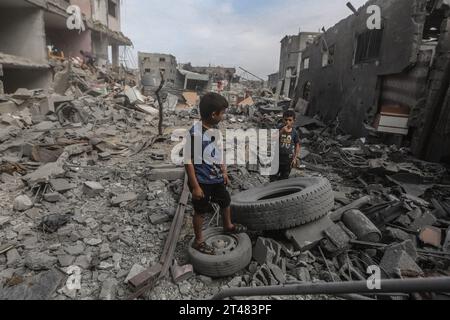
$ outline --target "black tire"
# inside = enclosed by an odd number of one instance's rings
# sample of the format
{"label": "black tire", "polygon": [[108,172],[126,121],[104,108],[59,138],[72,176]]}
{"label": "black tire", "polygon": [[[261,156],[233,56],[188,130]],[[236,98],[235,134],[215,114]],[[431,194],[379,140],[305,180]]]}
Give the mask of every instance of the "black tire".
{"label": "black tire", "polygon": [[310,177],[312,178],[299,178],[291,179],[275,182],[263,187],[256,188],[237,194],[232,197],[232,211],[233,221],[242,224],[255,231],[278,230],[287,229],[306,224],[319,219],[328,214],[334,208],[334,195],[329,181],[324,178]]}
{"label": "black tire", "polygon": [[218,236],[222,235],[225,237],[230,237],[234,239],[237,244],[233,251],[220,255],[209,255],[203,254],[193,248],[193,240],[189,243],[188,253],[191,263],[197,273],[214,278],[225,277],[233,275],[245,268],[250,264],[252,257],[252,246],[250,238],[247,234],[231,235],[225,235],[222,228],[212,228],[204,231],[204,237],[206,242],[214,236]]}

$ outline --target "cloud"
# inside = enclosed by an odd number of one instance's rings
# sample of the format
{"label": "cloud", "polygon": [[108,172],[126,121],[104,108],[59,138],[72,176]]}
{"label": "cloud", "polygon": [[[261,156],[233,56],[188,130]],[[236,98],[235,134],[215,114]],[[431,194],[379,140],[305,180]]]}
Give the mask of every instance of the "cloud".
{"label": "cloud", "polygon": [[[177,57],[177,62],[191,62],[195,65],[220,65],[237,67],[241,66],[262,77],[274,72],[278,71],[280,48],[280,41],[286,34],[295,34],[299,31],[317,31],[323,26],[330,27],[351,13],[345,5],[347,0],[215,0],[174,0],[168,1],[144,0],[124,0],[122,8],[122,28],[124,33],[131,38],[135,46],[134,55],[137,51],[170,53]],[[352,0],[353,4],[358,7],[365,3],[365,0]]]}

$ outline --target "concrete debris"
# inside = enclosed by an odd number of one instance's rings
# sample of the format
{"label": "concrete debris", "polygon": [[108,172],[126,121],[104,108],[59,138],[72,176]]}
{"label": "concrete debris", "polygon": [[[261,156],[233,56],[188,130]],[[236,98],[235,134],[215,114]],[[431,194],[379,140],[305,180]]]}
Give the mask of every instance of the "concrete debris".
{"label": "concrete debris", "polygon": [[28,196],[24,195],[20,195],[22,196],[18,196],[14,201],[14,210],[19,211],[25,211],[33,207],[33,203],[31,199]]}
{"label": "concrete debris", "polygon": [[189,264],[183,266],[179,266],[177,261],[175,259],[174,262],[170,269],[173,281],[177,284],[185,281],[192,277],[194,274],[193,266]]}
{"label": "concrete debris", "polygon": [[57,262],[57,258],[40,252],[31,252],[26,256],[25,261],[25,265],[30,269],[36,271],[44,270],[48,270],[52,268],[53,265]]}
{"label": "concrete debris", "polygon": [[60,285],[65,277],[63,273],[54,269],[50,270],[51,271],[44,272],[32,277],[24,279],[20,279],[20,283],[16,285],[9,287],[0,288],[0,300],[29,300],[31,301],[36,300],[45,301],[49,300]]}
{"label": "concrete debris", "polygon": [[[211,78],[214,87],[230,101],[230,107],[222,129],[276,128],[281,122],[283,112],[294,105],[298,114],[295,128],[303,141],[300,166],[292,170],[292,176],[325,176],[331,183],[336,196],[335,208],[328,216],[281,233],[250,234],[254,243],[252,263],[238,274],[226,279],[214,279],[194,274],[184,254],[193,234],[191,224],[184,222],[171,271],[173,281],[160,280],[146,298],[207,299],[222,286],[243,287],[292,284],[314,281],[350,281],[366,276],[367,266],[378,265],[384,270],[386,278],[425,276],[448,269],[448,259],[444,254],[450,252],[450,181],[448,166],[417,160],[409,150],[391,143],[383,144],[383,138],[373,131],[363,139],[341,133],[338,123],[328,122],[308,110],[314,103],[301,99],[294,101],[266,89],[262,90],[250,82],[227,83],[228,79],[218,80],[215,71],[209,76],[198,70],[186,75],[186,91],[175,90],[171,82],[162,88],[164,137],[158,134],[158,103],[150,86],[144,84],[142,94],[135,74],[124,69],[119,72],[104,68],[92,70],[75,58],[52,61],[55,74],[54,91],[22,89],[0,96],[0,299],[123,299],[161,273],[160,256],[183,188],[184,168],[170,163],[171,153],[177,142],[170,141],[170,134],[177,129],[188,129],[200,118],[198,104],[202,93],[187,89],[209,84],[199,78]],[[242,165],[228,165],[229,189],[231,194],[269,183],[269,178],[260,174],[263,163]],[[62,276],[54,266],[65,268],[78,267],[81,274],[81,290],[69,290],[59,283]],[[213,213],[206,215],[207,224],[214,225]],[[186,211],[191,215],[192,207],[188,204]],[[339,121],[342,115],[332,114]]]}
{"label": "concrete debris", "polygon": [[158,225],[169,221],[171,219],[165,214],[154,214],[149,217],[150,221],[153,225]]}
{"label": "concrete debris", "polygon": [[76,188],[76,185],[69,182],[68,180],[64,179],[51,179],[49,182],[51,186],[56,192],[60,193],[64,193],[73,189]]}
{"label": "concrete debris", "polygon": [[118,206],[125,202],[129,202],[137,200],[138,197],[136,193],[130,192],[128,192],[114,197],[111,201],[112,206]]}
{"label": "concrete debris", "polygon": [[54,193],[50,193],[44,194],[44,200],[52,203],[56,203],[62,200],[62,195],[56,192],[52,192]]}
{"label": "concrete debris", "polygon": [[124,283],[127,283],[133,278],[147,269],[138,264],[134,264],[126,277],[124,281]]}
{"label": "concrete debris", "polygon": [[397,249],[387,249],[381,261],[380,266],[386,274],[386,276],[395,278],[399,277],[410,276],[418,277],[423,275],[423,271],[419,267],[406,251]]}
{"label": "concrete debris", "polygon": [[89,182],[85,182],[83,186],[83,193],[90,197],[94,197],[99,195],[104,191],[104,187],[100,184],[98,182],[88,181]]}
{"label": "concrete debris", "polygon": [[287,238],[293,243],[296,250],[302,251],[306,251],[311,249],[315,247],[324,237],[324,231],[331,227],[333,223],[327,215],[326,217],[302,226],[292,229],[287,230],[285,233]]}
{"label": "concrete debris", "polygon": [[105,281],[104,280],[102,287],[99,297],[100,300],[114,300],[116,296],[117,284],[119,283],[114,279],[109,279]]}

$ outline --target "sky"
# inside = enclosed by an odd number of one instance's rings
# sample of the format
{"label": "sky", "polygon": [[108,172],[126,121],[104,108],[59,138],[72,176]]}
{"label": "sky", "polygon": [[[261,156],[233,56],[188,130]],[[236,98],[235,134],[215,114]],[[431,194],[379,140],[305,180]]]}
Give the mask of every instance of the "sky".
{"label": "sky", "polygon": [[[137,61],[137,51],[174,54],[178,63],[190,62],[194,65],[217,65],[231,67],[242,67],[263,78],[270,74],[278,71],[281,39],[285,36],[307,31],[318,32],[322,27],[329,28],[352,13],[346,6],[347,0],[178,0],[122,0],[122,32],[134,42],[131,60]],[[357,9],[367,0],[350,0]]]}

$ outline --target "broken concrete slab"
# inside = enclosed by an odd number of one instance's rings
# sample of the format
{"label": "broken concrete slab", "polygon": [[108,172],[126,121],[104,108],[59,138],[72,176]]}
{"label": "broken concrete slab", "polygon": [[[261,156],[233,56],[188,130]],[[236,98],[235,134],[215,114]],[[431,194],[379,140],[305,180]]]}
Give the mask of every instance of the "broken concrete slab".
{"label": "broken concrete slab", "polygon": [[121,195],[119,195],[113,198],[111,201],[112,206],[120,206],[121,204],[125,202],[129,202],[137,200],[138,196],[136,193],[130,192],[128,192]]}
{"label": "broken concrete slab", "polygon": [[166,214],[154,214],[149,217],[150,221],[153,225],[158,225],[169,221],[170,219],[168,215]]}
{"label": "broken concrete slab", "polygon": [[57,258],[48,255],[44,253],[38,252],[31,252],[26,256],[25,261],[25,265],[30,269],[36,271],[47,270],[51,269],[56,262],[57,262]]}
{"label": "broken concrete slab", "polygon": [[293,244],[296,250],[304,251],[312,249],[316,245],[324,238],[324,231],[334,225],[330,218],[327,216],[323,218],[305,225],[294,228],[286,231],[285,235]]}
{"label": "broken concrete slab", "polygon": [[20,261],[21,256],[20,256],[19,252],[15,249],[10,249],[12,250],[7,251],[6,255],[7,259],[7,265],[8,267],[15,266],[18,261]]}
{"label": "broken concrete slab", "polygon": [[77,185],[69,182],[67,179],[51,179],[49,182],[51,186],[56,192],[60,193],[64,193],[73,189],[77,187]]}
{"label": "broken concrete slab", "polygon": [[327,252],[333,255],[336,255],[350,248],[350,240],[355,240],[356,236],[349,231],[342,223],[334,224],[323,232],[327,239],[322,240],[321,244]]}
{"label": "broken concrete slab", "polygon": [[408,253],[408,254],[415,262],[418,258],[418,256],[417,249],[415,244],[412,240],[408,240],[400,243],[391,244],[388,248],[392,249],[393,250],[403,250]]}
{"label": "broken concrete slab", "polygon": [[60,266],[63,267],[68,267],[72,265],[75,259],[75,257],[70,255],[62,255],[58,256],[58,261]]}
{"label": "broken concrete slab", "polygon": [[2,226],[5,225],[9,222],[11,218],[8,216],[0,216],[0,227],[4,227]]}
{"label": "broken concrete slab", "polygon": [[43,196],[45,201],[52,203],[56,203],[62,200],[62,195],[57,192],[52,192],[54,193],[47,193]]}
{"label": "broken concrete slab", "polygon": [[20,284],[12,287],[6,287],[0,290],[0,300],[37,300],[42,301],[49,300],[53,294],[61,284],[66,275],[54,269],[46,272],[41,273],[34,277],[29,278]]}
{"label": "broken concrete slab", "polygon": [[104,191],[104,187],[100,184],[97,182],[92,181],[88,181],[84,183],[83,188],[83,193],[89,197],[95,197],[99,195]]}
{"label": "broken concrete slab", "polygon": [[37,183],[44,182],[48,182],[50,179],[63,176],[66,173],[61,163],[57,162],[52,163],[47,163],[40,167],[35,171],[23,177],[23,178],[29,185],[33,185]]}
{"label": "broken concrete slab", "polygon": [[263,265],[267,263],[268,262],[272,262],[273,257],[275,256],[275,252],[273,252],[266,242],[266,239],[259,237],[257,240],[252,252],[253,258],[256,261],[261,265]]}
{"label": "broken concrete slab", "polygon": [[174,262],[170,269],[172,277],[172,278],[176,284],[186,281],[194,275],[194,270],[192,265],[188,264],[180,267],[175,259]]}
{"label": "broken concrete slab", "polygon": [[400,242],[405,241],[411,239],[411,235],[410,235],[402,230],[395,228],[387,227],[385,236],[389,242],[400,241]]}
{"label": "broken concrete slab", "polygon": [[138,264],[134,264],[128,274],[124,281],[124,283],[127,283],[133,278],[139,274],[145,271],[147,269],[142,266]]}
{"label": "broken concrete slab", "polygon": [[23,212],[33,207],[33,203],[31,199],[26,195],[22,195],[17,197],[16,197],[14,201],[14,210]]}
{"label": "broken concrete slab", "polygon": [[65,96],[57,94],[52,94],[52,95],[45,97],[47,98],[42,101],[40,108],[41,106],[41,114],[46,115],[50,112],[54,113],[57,109],[59,105],[66,102],[70,102],[74,100],[74,96]]}
{"label": "broken concrete slab", "polygon": [[14,102],[10,101],[5,101],[7,102],[0,102],[0,115],[5,114],[11,114],[18,111],[19,110]]}
{"label": "broken concrete slab", "polygon": [[276,280],[279,282],[279,285],[285,284],[286,282],[286,276],[284,272],[276,265],[270,263],[266,265],[268,266]]}
{"label": "broken concrete slab", "polygon": [[25,88],[20,88],[16,90],[16,91],[12,96],[13,99],[26,100],[32,97],[33,96],[33,92]]}
{"label": "broken concrete slab", "polygon": [[116,296],[116,292],[118,283],[117,280],[113,279],[109,279],[105,281],[104,280],[102,287],[99,297],[100,300],[114,300]]}
{"label": "broken concrete slab", "polygon": [[178,180],[183,179],[185,175],[185,171],[184,168],[180,167],[171,167],[173,168],[168,168],[152,169],[150,172],[149,177],[148,177],[150,181],[156,181],[161,180],[174,181]]}
{"label": "broken concrete slab", "polygon": [[85,239],[83,240],[85,244],[89,245],[90,246],[97,246],[101,244],[103,242],[102,239],[96,238],[88,238],[90,239]]}
{"label": "broken concrete slab", "polygon": [[436,224],[437,220],[435,216],[428,212],[427,212],[420,217],[413,221],[410,227],[411,230],[418,231],[423,228],[427,226],[434,226],[432,225]]}
{"label": "broken concrete slab", "polygon": [[398,278],[407,275],[411,276],[412,275],[420,276],[423,275],[423,271],[421,269],[406,251],[402,250],[398,248],[388,248],[385,253],[380,264],[382,270],[388,278]]}
{"label": "broken concrete slab", "polygon": [[433,246],[437,248],[441,248],[442,238],[442,234],[441,229],[434,227],[424,227],[426,228],[422,228],[419,234],[419,240],[424,244]]}
{"label": "broken concrete slab", "polygon": [[78,244],[73,245],[69,245],[64,248],[65,251],[70,255],[77,256],[84,252],[85,248],[83,244],[80,242],[76,243]]}

